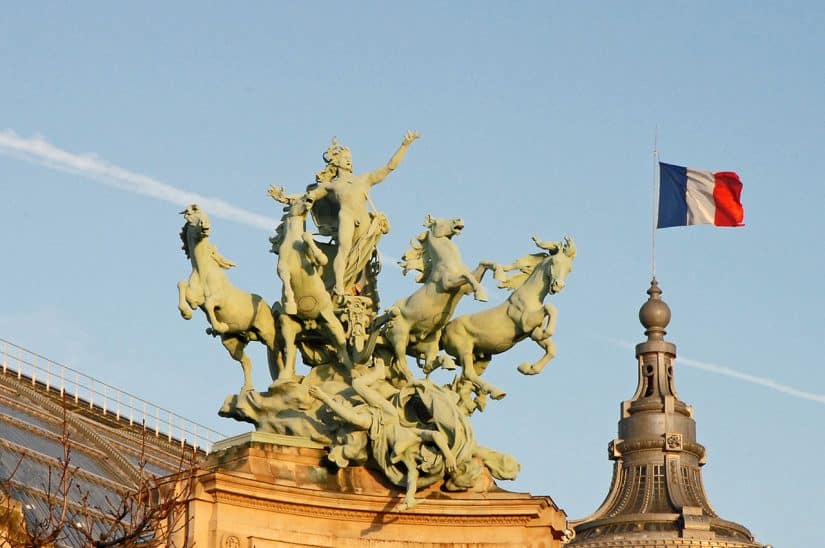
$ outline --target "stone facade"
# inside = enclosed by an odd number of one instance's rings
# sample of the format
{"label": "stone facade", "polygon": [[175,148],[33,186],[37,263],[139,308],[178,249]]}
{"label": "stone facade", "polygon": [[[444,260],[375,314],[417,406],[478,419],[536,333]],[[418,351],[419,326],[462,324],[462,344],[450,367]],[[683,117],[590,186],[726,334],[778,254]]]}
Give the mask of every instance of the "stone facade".
{"label": "stone facade", "polygon": [[545,548],[560,547],[569,533],[565,514],[549,497],[509,492],[499,489],[490,477],[483,489],[472,492],[446,492],[437,484],[418,492],[421,503],[413,509],[399,511],[404,492],[387,482],[379,471],[360,466],[341,469],[332,468],[325,464],[325,450],[304,442],[301,447],[285,445],[285,439],[261,441],[260,435],[249,434],[235,439],[236,444],[214,452],[209,456],[204,473],[197,478],[193,499],[189,506],[189,525],[184,533],[186,545],[209,546],[228,548],[269,548],[293,546],[334,547],[522,547]]}

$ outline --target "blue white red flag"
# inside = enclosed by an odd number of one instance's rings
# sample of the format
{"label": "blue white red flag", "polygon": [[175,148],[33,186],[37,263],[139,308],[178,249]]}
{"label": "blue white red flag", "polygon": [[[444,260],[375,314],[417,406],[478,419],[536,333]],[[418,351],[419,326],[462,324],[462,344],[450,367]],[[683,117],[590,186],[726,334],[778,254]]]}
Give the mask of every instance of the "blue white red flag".
{"label": "blue white red flag", "polygon": [[657,228],[703,224],[731,227],[743,226],[744,213],[740,198],[743,186],[736,172],[713,172],[673,165],[660,162],[660,180],[658,218]]}

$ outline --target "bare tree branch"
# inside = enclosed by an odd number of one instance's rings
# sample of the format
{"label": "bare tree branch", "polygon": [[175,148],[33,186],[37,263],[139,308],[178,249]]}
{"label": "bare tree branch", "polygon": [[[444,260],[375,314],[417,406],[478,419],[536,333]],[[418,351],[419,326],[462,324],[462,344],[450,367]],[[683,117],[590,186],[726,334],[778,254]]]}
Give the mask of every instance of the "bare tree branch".
{"label": "bare tree branch", "polygon": [[[174,535],[186,527],[186,509],[191,493],[192,482],[198,470],[198,453],[188,446],[182,446],[176,472],[164,477],[158,477],[147,470],[145,429],[141,439],[138,476],[134,484],[120,490],[114,495],[105,495],[100,503],[100,496],[94,497],[88,482],[78,482],[83,473],[78,466],[72,466],[72,439],[64,403],[61,437],[62,455],[55,464],[47,464],[46,477],[40,486],[25,485],[15,479],[25,459],[33,457],[24,453],[8,476],[0,480],[0,548],[15,547],[37,548],[45,546],[68,545],[92,546],[97,548],[175,546]],[[20,501],[14,500],[14,493],[22,492],[44,501],[45,515],[27,514]]]}

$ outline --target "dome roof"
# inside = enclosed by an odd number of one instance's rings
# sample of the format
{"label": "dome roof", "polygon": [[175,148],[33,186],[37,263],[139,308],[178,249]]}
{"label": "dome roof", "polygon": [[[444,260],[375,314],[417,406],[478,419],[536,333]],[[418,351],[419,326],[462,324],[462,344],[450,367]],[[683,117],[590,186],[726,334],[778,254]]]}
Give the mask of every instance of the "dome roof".
{"label": "dome roof", "polygon": [[576,534],[569,546],[593,548],[624,547],[697,547],[762,548],[747,528],[719,517],[709,503],[703,485],[701,468],[705,463],[705,448],[696,441],[696,425],[691,407],[680,400],[675,388],[674,368],[677,346],[664,340],[665,330],[671,319],[671,309],[661,298],[662,291],[654,277],[647,292],[649,297],[639,310],[639,320],[644,327],[647,340],[636,346],[638,385],[632,399],[622,402],[618,436],[608,446],[609,458],[614,461],[613,481],[607,496],[601,506],[589,517],[571,522]]}

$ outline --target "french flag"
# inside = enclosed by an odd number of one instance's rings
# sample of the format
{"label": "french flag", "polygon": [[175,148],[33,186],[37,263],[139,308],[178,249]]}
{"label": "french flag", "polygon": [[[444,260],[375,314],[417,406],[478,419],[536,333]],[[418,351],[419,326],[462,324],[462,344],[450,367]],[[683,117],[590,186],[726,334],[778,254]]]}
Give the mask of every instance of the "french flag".
{"label": "french flag", "polygon": [[660,181],[658,219],[657,228],[703,224],[712,224],[716,226],[734,227],[743,226],[744,211],[740,199],[743,185],[735,172],[713,172],[668,164],[660,162]]}

